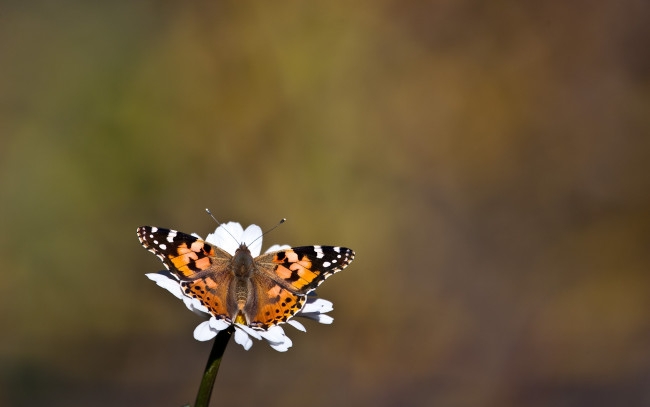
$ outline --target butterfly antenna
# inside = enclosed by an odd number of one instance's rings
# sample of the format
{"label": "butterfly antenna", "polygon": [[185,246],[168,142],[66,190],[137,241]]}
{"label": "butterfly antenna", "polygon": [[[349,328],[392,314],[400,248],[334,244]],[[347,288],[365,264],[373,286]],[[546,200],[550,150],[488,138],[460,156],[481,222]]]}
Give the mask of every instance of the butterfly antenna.
{"label": "butterfly antenna", "polygon": [[260,236],[252,241],[248,246],[250,246],[257,240],[258,240],[268,233],[270,232],[279,226],[287,220],[286,218],[283,218],[273,227],[260,235]]}
{"label": "butterfly antenna", "polygon": [[224,225],[217,220],[208,208],[204,209],[221,228],[222,226],[224,230],[238,243],[236,244],[240,244],[240,243],[229,231]]}

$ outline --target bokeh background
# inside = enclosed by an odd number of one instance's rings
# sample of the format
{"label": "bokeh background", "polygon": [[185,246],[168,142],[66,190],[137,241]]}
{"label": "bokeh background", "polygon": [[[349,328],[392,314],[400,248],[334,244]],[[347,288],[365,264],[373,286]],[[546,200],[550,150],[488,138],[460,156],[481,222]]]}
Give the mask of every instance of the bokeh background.
{"label": "bokeh background", "polygon": [[232,343],[226,351],[212,405],[319,406],[650,406],[650,4],[645,1],[544,2],[530,1],[294,1],[282,2],[243,1],[33,2],[3,1],[0,14],[0,250],[2,265],[0,288],[0,406],[177,406],[193,401],[211,344],[194,341],[191,330],[202,320],[143,275],[162,269],[158,260],[139,246],[135,227],[147,224],[206,235],[216,227],[203,211],[209,206],[219,219],[269,227],[285,216],[290,221],[264,238],[266,243],[346,245],[358,252],[354,264],[319,288],[320,295],[335,302],[332,327],[306,322],[308,333],[286,328],[295,346],[281,355],[258,341],[249,352]]}

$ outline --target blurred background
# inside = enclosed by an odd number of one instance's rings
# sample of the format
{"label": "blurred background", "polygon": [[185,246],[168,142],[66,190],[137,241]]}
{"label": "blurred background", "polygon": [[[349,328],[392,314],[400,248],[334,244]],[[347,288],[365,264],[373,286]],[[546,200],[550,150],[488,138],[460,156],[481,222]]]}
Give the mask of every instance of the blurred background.
{"label": "blurred background", "polygon": [[230,343],[213,394],[213,405],[318,406],[648,406],[650,401],[650,4],[644,1],[597,2],[469,1],[195,1],[71,2],[3,1],[0,24],[0,251],[3,261],[0,289],[0,406],[177,406],[193,401],[212,344],[194,341],[192,331],[202,320],[143,275],[162,269],[161,262],[141,247],[134,231],[143,224],[208,235],[216,226],[203,210],[208,206],[219,219],[269,227],[285,216],[289,221],[266,237],[264,245],[344,244],[358,252],[354,264],[319,288],[319,295],[334,302],[333,326],[306,322],[307,334],[286,327],[294,347],[280,354],[257,340],[250,352]]}

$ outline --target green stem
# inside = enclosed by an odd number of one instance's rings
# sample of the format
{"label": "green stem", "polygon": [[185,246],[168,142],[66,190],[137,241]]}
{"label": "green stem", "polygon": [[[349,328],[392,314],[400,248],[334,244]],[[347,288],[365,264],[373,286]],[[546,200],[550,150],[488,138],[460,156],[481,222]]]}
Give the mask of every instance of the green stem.
{"label": "green stem", "polygon": [[233,331],[232,327],[218,332],[213,344],[213,345],[201,382],[194,407],[208,407],[215,380],[219,369],[222,358],[228,343],[232,335]]}

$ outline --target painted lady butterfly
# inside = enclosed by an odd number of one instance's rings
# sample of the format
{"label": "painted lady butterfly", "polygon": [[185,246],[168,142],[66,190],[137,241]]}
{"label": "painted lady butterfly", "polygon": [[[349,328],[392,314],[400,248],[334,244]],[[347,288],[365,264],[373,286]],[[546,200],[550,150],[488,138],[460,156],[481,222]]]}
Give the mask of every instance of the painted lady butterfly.
{"label": "painted lady butterfly", "polygon": [[173,230],[143,226],[136,231],[142,245],[162,260],[167,269],[180,280],[181,287],[188,296],[198,299],[214,317],[232,323],[240,323],[259,330],[266,330],[270,327],[287,321],[302,309],[307,295],[331,275],[347,267],[354,258],[354,252],[348,248],[329,246],[306,246],[266,253],[254,258],[246,245],[242,243],[233,255],[194,236]]}

